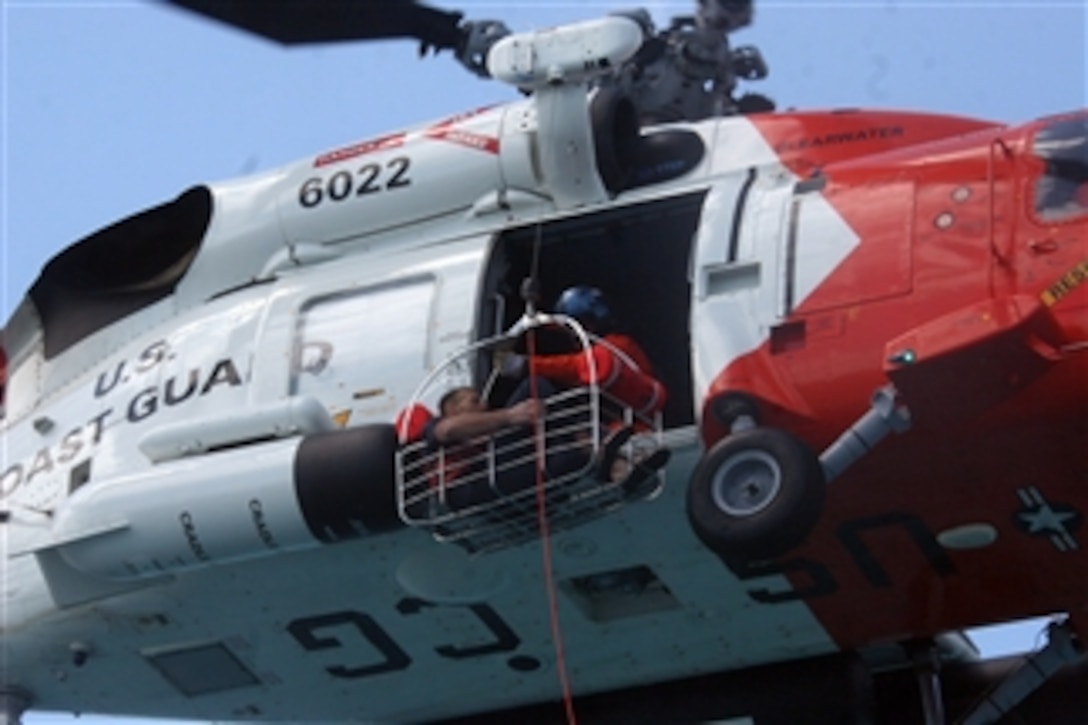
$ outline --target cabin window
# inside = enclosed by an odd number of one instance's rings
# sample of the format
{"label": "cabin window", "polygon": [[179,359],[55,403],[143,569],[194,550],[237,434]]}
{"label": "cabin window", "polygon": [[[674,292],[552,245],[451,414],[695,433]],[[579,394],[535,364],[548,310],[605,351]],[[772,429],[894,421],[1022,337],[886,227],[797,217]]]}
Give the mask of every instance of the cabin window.
{"label": "cabin window", "polygon": [[327,405],[334,416],[358,409],[380,408],[396,398],[398,391],[387,389],[390,379],[411,381],[412,387],[422,380],[426,370],[428,332],[436,281],[428,276],[389,285],[331,295],[313,300],[303,307],[296,330],[292,369],[292,394],[316,397]]}
{"label": "cabin window", "polygon": [[1044,175],[1035,182],[1034,206],[1037,216],[1044,221],[1062,221],[1072,218],[1088,215],[1088,114],[1052,122],[1040,129],[1033,139],[1033,153],[1044,163]]}

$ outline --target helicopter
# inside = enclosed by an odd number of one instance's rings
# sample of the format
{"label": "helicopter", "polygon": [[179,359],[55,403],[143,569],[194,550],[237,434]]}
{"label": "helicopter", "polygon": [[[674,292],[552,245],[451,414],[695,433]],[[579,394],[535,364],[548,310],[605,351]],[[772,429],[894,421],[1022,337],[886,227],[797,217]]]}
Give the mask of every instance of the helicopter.
{"label": "helicopter", "polygon": [[[542,299],[586,279],[606,288],[618,313],[641,322],[641,337],[670,393],[658,436],[674,453],[660,492],[564,529],[556,541],[558,589],[580,710],[661,719],[647,704],[668,694],[668,718],[749,717],[754,722],[938,721],[945,706],[984,723],[1017,706],[1054,722],[1075,716],[1078,643],[1075,607],[1083,598],[1064,565],[1076,559],[1083,442],[1084,219],[1076,197],[1084,120],[1079,112],[1017,126],[923,114],[740,111],[729,82],[687,104],[601,73],[587,102],[585,73],[627,63],[652,39],[681,46],[697,22],[648,31],[643,17],[619,16],[535,34],[483,33],[499,50],[486,69],[527,93],[525,100],[331,148],[269,174],[192,192],[88,237],[51,261],[5,328],[5,570],[21,595],[9,597],[5,626],[9,718],[25,707],[237,719],[440,720],[553,701],[562,660],[550,652],[535,540],[479,554],[442,540],[443,532],[398,510],[392,419],[430,372],[479,379],[459,357],[474,344],[506,335],[521,313],[520,284],[539,252]],[[976,663],[960,628],[1049,611],[1069,613],[1032,665],[1054,675],[1035,701],[1014,663]],[[522,49],[558,54],[539,78],[520,67]],[[736,63],[758,77],[756,55],[744,50]],[[121,251],[133,263],[118,273],[104,263]],[[731,486],[738,452],[751,474]],[[363,216],[347,205],[384,197]],[[22,634],[41,616],[49,636]],[[564,125],[545,128],[543,107]],[[993,684],[999,697],[971,702]]]}

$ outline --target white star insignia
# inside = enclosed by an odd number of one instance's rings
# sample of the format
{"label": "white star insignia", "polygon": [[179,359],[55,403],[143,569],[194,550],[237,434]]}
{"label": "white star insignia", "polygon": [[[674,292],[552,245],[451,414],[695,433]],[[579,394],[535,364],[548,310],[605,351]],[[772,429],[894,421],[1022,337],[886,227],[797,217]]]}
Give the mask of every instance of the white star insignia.
{"label": "white star insignia", "polygon": [[1017,516],[1029,526],[1028,533],[1033,534],[1049,531],[1059,534],[1065,534],[1069,533],[1064,523],[1070,519],[1075,518],[1076,514],[1072,512],[1057,512],[1047,504],[1044,504],[1032,512],[1021,513]]}

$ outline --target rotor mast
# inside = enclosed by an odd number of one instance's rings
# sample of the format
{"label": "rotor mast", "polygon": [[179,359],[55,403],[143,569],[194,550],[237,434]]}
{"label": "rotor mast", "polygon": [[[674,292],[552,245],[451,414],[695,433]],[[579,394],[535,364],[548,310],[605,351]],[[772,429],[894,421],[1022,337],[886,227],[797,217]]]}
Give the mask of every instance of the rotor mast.
{"label": "rotor mast", "polygon": [[[699,0],[695,15],[673,17],[666,29],[656,30],[649,11],[640,8],[610,14],[635,21],[642,30],[642,41],[635,55],[594,81],[594,86],[617,88],[633,102],[642,123],[696,121],[711,117],[774,110],[774,103],[762,95],[747,94],[738,98],[736,92],[738,79],[753,81],[766,78],[768,69],[758,48],[750,45],[731,47],[728,35],[751,24],[754,12],[754,0]],[[459,62],[475,74],[487,78],[486,58],[492,46],[511,32],[501,21],[469,21],[461,24],[462,40],[456,51]]]}

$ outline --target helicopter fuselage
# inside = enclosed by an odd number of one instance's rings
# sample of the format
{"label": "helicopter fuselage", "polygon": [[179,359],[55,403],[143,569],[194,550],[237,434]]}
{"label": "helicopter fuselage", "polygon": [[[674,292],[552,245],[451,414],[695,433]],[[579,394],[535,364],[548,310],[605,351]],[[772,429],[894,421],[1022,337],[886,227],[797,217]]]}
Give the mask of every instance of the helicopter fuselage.
{"label": "helicopter fuselage", "polygon": [[[1082,197],[1052,200],[1066,182],[1049,153],[1084,127],[1083,112],[1012,127],[955,117],[855,110],[740,116],[646,128],[626,138],[605,120],[590,120],[595,149],[581,149],[577,168],[596,171],[608,199],[541,164],[534,105],[526,102],[480,110],[336,149],[250,179],[208,185],[82,241],[50,263],[6,328],[3,496],[7,671],[43,708],[174,717],[423,720],[548,700],[554,696],[556,667],[568,667],[576,693],[589,693],[854,650],[879,658],[885,646],[1023,616],[1065,612],[1082,628],[1085,591],[1080,531],[1085,492],[1088,213]],[[520,281],[534,275],[547,301],[575,282],[599,285],[649,354],[669,393],[664,440],[674,452],[662,493],[551,539],[566,659],[556,661],[537,543],[472,558],[400,522],[384,449],[367,452],[369,431],[391,424],[426,375],[475,341],[504,332],[521,314]],[[787,431],[815,456],[830,449],[890,384],[910,424],[835,471],[818,521],[798,546],[769,558],[735,558],[694,535],[687,486],[710,451],[736,433],[735,400],[758,427]],[[480,382],[477,370],[453,368],[447,382]]]}

